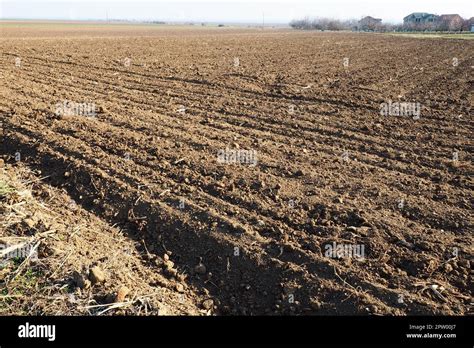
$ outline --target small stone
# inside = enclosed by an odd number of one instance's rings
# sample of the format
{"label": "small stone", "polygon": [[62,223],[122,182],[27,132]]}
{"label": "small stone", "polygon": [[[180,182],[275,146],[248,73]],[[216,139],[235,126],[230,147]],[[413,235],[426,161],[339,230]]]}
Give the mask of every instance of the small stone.
{"label": "small stone", "polygon": [[166,269],[172,269],[174,266],[174,262],[168,259],[164,264]]}
{"label": "small stone", "polygon": [[444,268],[445,272],[449,273],[453,271],[453,267],[449,264],[445,264]]}
{"label": "small stone", "polygon": [[296,171],[294,175],[300,177],[298,176],[303,176],[304,174],[304,173],[301,169],[297,171]]}
{"label": "small stone", "polygon": [[264,189],[266,187],[266,183],[263,181],[258,181],[254,183],[253,186],[254,189]]}
{"label": "small stone", "polygon": [[203,301],[202,305],[204,309],[209,310],[214,307],[214,301],[211,299],[207,299]]}
{"label": "small stone", "polygon": [[341,204],[343,203],[343,199],[340,197],[336,197],[333,201],[333,203],[337,203]]}
{"label": "small stone", "polygon": [[73,275],[73,280],[76,286],[80,288],[81,289],[86,289],[90,287],[91,286],[91,282],[87,279],[84,278],[79,272],[75,271],[74,270],[72,277]]}
{"label": "small stone", "polygon": [[426,264],[426,270],[430,272],[433,271],[438,268],[438,263],[434,260],[429,260]]}
{"label": "small stone", "polygon": [[178,283],[178,285],[177,283],[175,287],[176,291],[178,291],[179,293],[183,293],[184,291],[184,287],[183,285]]}
{"label": "small stone", "polygon": [[200,263],[199,264],[195,266],[194,270],[197,274],[201,274],[202,275],[206,274],[206,268],[204,264]]}
{"label": "small stone", "polygon": [[121,286],[117,292],[114,303],[115,302],[124,302],[124,301],[126,297],[130,292],[130,290],[125,286]]}
{"label": "small stone", "polygon": [[95,266],[91,268],[89,272],[89,278],[92,283],[93,284],[100,283],[105,281],[105,273],[97,266]]}
{"label": "small stone", "polygon": [[69,178],[71,175],[71,173],[67,171],[67,172],[64,173],[64,177],[67,178]]}

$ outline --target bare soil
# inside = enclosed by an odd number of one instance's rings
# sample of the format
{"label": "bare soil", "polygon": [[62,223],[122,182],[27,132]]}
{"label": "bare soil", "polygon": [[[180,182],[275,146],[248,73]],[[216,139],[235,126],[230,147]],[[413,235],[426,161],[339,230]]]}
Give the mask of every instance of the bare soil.
{"label": "bare soil", "polygon": [[[472,293],[470,282],[473,240],[472,124],[474,44],[471,40],[409,38],[375,34],[329,33],[304,33],[287,30],[215,29],[138,29],[96,28],[95,35],[79,27],[39,31],[3,26],[0,41],[0,155],[11,171],[41,178],[30,188],[35,198],[46,203],[64,226],[63,251],[50,257],[61,263],[68,256],[60,271],[42,279],[50,286],[69,284],[66,292],[79,297],[78,303],[59,312],[98,314],[84,306],[111,303],[109,294],[124,284],[130,291],[133,304],[106,312],[134,314],[158,313],[161,307],[168,314],[226,314],[411,315],[468,314]],[[389,101],[418,102],[421,106],[420,118],[380,115],[380,105]],[[219,163],[217,153],[224,149],[256,150],[258,165]],[[97,116],[56,115],[56,104],[65,100],[96,105]],[[365,258],[326,256],[327,244],[364,245]],[[106,271],[106,282],[80,290],[74,271],[85,277],[94,265]],[[157,301],[147,308],[142,302],[149,293]],[[54,302],[42,307],[37,312],[54,312]],[[41,242],[53,249],[55,241],[44,237]],[[122,253],[122,243],[132,249]],[[81,233],[72,233],[79,225]]]}

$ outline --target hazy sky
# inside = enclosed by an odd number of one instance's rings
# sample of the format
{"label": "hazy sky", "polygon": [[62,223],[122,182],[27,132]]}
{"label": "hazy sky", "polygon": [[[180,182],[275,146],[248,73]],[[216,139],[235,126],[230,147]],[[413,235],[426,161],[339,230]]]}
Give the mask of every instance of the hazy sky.
{"label": "hazy sky", "polygon": [[105,19],[107,12],[110,19],[186,21],[238,22],[247,23],[261,23],[263,11],[266,23],[287,23],[292,19],[306,17],[359,18],[366,15],[370,15],[382,19],[387,22],[401,22],[403,17],[412,12],[429,12],[437,14],[446,14],[457,13],[466,18],[474,17],[474,0],[255,0],[180,0],[176,1],[164,0],[96,0],[92,1],[64,0],[0,0],[0,18],[45,19]]}

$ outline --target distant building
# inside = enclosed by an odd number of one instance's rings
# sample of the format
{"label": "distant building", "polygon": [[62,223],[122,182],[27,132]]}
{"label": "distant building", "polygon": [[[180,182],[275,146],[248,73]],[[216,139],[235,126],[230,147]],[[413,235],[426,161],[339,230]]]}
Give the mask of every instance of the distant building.
{"label": "distant building", "polygon": [[404,23],[420,24],[425,23],[433,23],[437,20],[438,16],[434,14],[426,13],[413,13],[403,18],[404,19]]}
{"label": "distant building", "polygon": [[409,15],[404,18],[404,28],[407,30],[427,30],[450,31],[463,31],[461,30],[469,31],[474,24],[471,20],[465,21],[460,15],[456,14],[444,14],[439,16],[434,14],[420,12],[418,13],[413,13]]}
{"label": "distant building", "polygon": [[382,19],[375,18],[370,16],[367,16],[358,21],[358,28],[359,30],[368,31],[375,31],[380,25],[381,27]]}
{"label": "distant building", "polygon": [[474,32],[474,17],[471,17],[471,18],[464,21],[463,28],[462,30],[465,31],[469,31]]}
{"label": "distant building", "polygon": [[417,30],[431,30],[435,28],[438,16],[434,14],[419,12],[421,13],[413,13],[405,17],[404,18],[404,26],[406,29]]}
{"label": "distant building", "polygon": [[446,31],[460,31],[463,29],[464,21],[462,17],[460,15],[456,14],[446,14],[439,16],[436,21],[436,28],[437,30]]}

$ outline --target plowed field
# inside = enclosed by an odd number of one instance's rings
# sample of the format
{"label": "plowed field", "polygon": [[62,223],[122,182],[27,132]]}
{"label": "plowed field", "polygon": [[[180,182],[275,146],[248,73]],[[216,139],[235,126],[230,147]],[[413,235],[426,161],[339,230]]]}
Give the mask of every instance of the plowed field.
{"label": "plowed field", "polygon": [[[64,190],[71,199],[62,207],[66,212],[77,206],[126,231],[128,238],[141,242],[142,265],[195,292],[187,301],[213,300],[203,307],[217,314],[467,314],[472,295],[470,279],[473,238],[472,124],[474,40],[422,39],[374,34],[340,33],[305,33],[288,30],[199,29],[103,28],[67,28],[39,31],[6,27],[0,31],[0,129],[2,136],[0,154],[8,164],[22,163],[40,172],[45,184]],[[382,103],[411,102],[421,105],[420,117],[381,115]],[[65,101],[94,105],[95,115],[56,112]],[[363,247],[363,258],[348,254],[328,255],[327,249],[336,245]],[[217,154],[252,152],[255,162],[222,161]],[[97,250],[106,257],[109,245],[96,244]]]}

